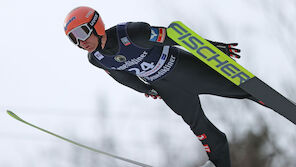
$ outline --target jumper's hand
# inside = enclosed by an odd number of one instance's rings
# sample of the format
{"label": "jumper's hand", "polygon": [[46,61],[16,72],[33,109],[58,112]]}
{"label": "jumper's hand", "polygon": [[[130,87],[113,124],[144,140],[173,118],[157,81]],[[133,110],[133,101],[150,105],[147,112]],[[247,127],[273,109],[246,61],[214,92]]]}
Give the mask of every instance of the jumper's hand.
{"label": "jumper's hand", "polygon": [[241,50],[234,47],[238,46],[238,43],[226,43],[214,42],[210,42],[223,52],[227,55],[232,58],[240,58],[241,56],[236,53],[240,53],[241,51]]}
{"label": "jumper's hand", "polygon": [[158,92],[153,89],[151,90],[147,93],[145,93],[145,95],[148,99],[148,97],[152,97],[154,99],[161,99],[161,98],[158,94]]}
{"label": "jumper's hand", "polygon": [[147,97],[152,97],[154,99],[160,99],[162,98],[158,95],[153,95],[145,94],[146,97],[149,98]]}

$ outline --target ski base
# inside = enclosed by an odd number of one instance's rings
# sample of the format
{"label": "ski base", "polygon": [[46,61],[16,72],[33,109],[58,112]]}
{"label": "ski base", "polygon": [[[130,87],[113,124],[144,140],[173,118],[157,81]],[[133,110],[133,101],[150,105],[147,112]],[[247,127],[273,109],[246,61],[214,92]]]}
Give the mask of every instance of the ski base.
{"label": "ski base", "polygon": [[294,102],[288,99],[279,93],[268,85],[258,78],[256,77],[255,77],[244,83],[239,86],[240,87],[247,92],[256,98],[262,103],[268,107],[272,109],[286,118],[295,124],[296,124],[296,106]]}

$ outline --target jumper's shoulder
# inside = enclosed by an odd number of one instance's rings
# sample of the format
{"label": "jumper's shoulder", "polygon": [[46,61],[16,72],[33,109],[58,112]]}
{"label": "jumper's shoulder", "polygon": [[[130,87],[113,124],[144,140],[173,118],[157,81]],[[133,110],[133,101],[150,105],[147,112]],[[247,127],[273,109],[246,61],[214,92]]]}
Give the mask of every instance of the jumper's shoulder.
{"label": "jumper's shoulder", "polygon": [[87,58],[88,56],[88,61],[93,65],[99,68],[105,69],[104,68],[99,62],[98,62],[94,56],[94,54],[92,53],[88,53]]}
{"label": "jumper's shoulder", "polygon": [[145,22],[128,22],[126,23],[127,25],[128,30],[139,30],[141,29],[148,30],[146,29],[150,30],[150,24],[149,24]]}
{"label": "jumper's shoulder", "polygon": [[150,38],[150,31],[151,33],[150,25],[148,23],[142,22],[128,22],[127,25],[127,32],[129,36],[132,40],[137,41],[149,40]]}

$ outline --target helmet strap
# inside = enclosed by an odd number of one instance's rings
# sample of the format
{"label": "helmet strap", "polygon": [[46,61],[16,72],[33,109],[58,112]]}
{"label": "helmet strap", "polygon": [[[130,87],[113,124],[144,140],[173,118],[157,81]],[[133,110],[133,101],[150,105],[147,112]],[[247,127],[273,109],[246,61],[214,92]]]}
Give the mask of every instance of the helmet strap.
{"label": "helmet strap", "polygon": [[94,29],[94,27],[99,19],[100,15],[99,17],[99,14],[95,11],[93,16],[90,22],[88,23],[90,27]]}
{"label": "helmet strap", "polygon": [[94,27],[97,22],[98,21],[100,16],[99,15],[95,10],[94,15],[91,20],[88,24],[93,30],[94,35],[98,37],[99,39],[99,44],[101,44],[101,36],[97,34],[96,29]]}

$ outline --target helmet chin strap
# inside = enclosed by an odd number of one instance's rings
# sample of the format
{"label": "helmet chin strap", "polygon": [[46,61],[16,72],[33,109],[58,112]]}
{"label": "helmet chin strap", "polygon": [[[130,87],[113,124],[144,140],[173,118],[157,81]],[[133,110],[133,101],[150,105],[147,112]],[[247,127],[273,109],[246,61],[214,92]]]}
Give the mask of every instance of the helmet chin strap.
{"label": "helmet chin strap", "polygon": [[96,31],[95,30],[94,28],[93,30],[93,34],[98,37],[98,45],[96,49],[97,50],[102,50],[102,45],[101,47],[102,43],[102,36],[98,35]]}
{"label": "helmet chin strap", "polygon": [[98,45],[96,49],[97,50],[102,50],[102,36],[98,36]]}

